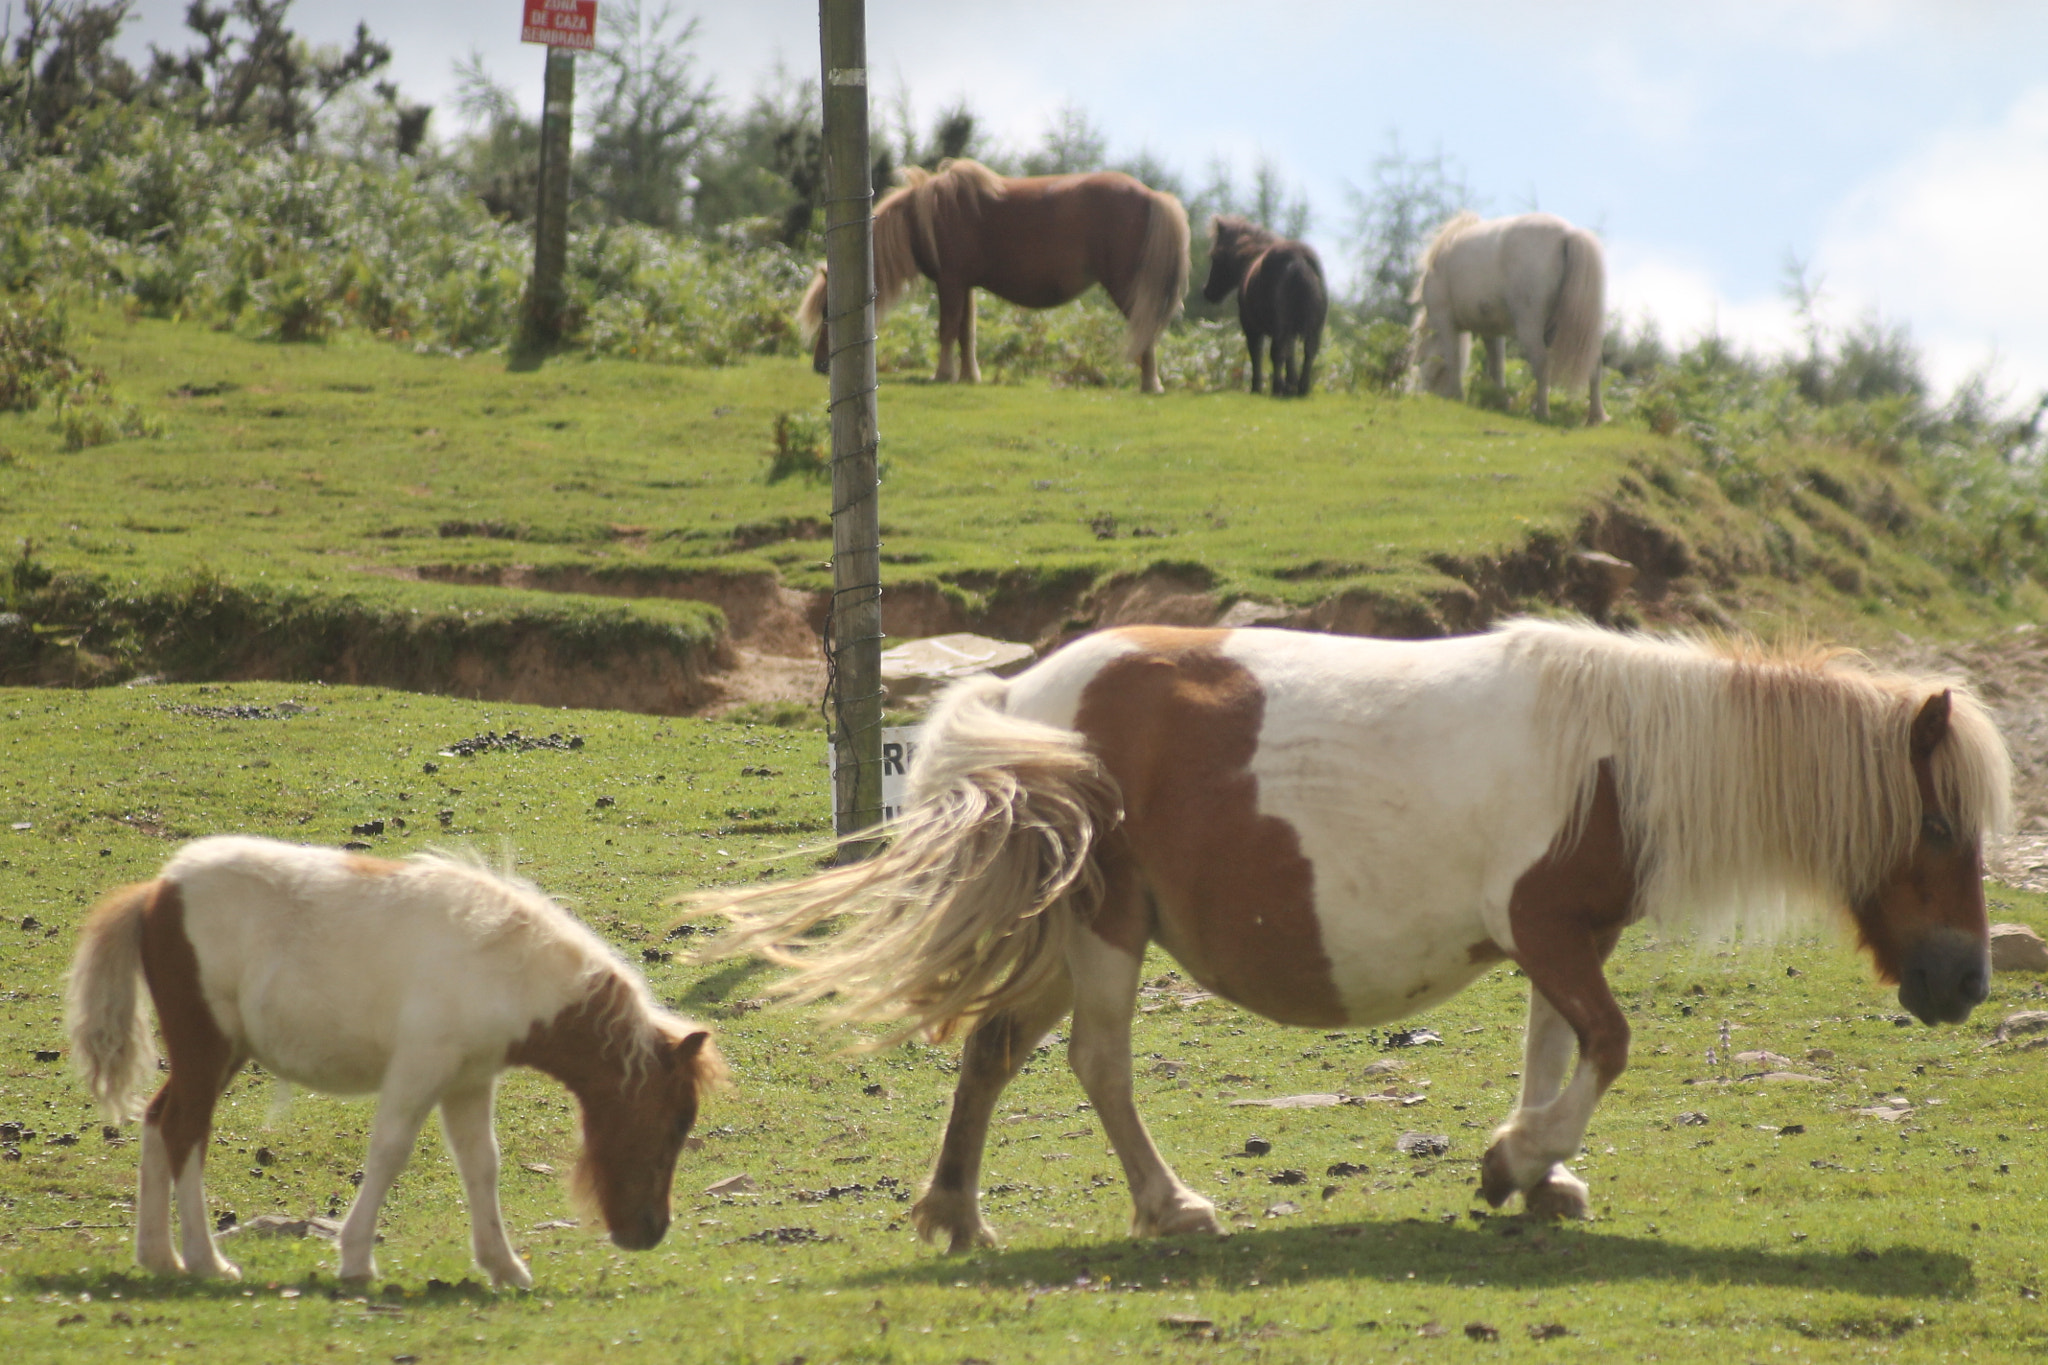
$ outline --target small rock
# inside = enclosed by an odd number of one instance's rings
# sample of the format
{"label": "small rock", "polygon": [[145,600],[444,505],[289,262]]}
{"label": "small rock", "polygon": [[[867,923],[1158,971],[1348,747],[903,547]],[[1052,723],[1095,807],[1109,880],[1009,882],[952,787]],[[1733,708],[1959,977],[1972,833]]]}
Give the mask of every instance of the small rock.
{"label": "small rock", "polygon": [[1196,1314],[1168,1314],[1159,1319],[1160,1325],[1171,1329],[1189,1332],[1205,1332],[1214,1330],[1213,1319]]}
{"label": "small rock", "polygon": [[382,819],[375,819],[351,826],[350,833],[359,836],[379,836],[385,832],[386,824]]}
{"label": "small rock", "polygon": [[281,1237],[304,1238],[310,1235],[332,1240],[338,1237],[342,1225],[336,1220],[315,1216],[300,1218],[278,1213],[268,1213],[255,1216],[245,1222],[227,1223],[233,1214],[223,1214],[223,1226],[217,1230],[222,1235],[243,1235],[259,1237]]}
{"label": "small rock", "polygon": [[1500,1332],[1495,1326],[1481,1322],[1467,1323],[1463,1330],[1466,1336],[1473,1341],[1495,1342],[1499,1340]]}
{"label": "small rock", "polygon": [[1308,1179],[1306,1171],[1298,1168],[1287,1168],[1269,1176],[1269,1183],[1290,1186],[1306,1184]]}
{"label": "small rock", "polygon": [[609,796],[600,796],[596,798],[595,804],[597,808],[602,809],[612,808],[616,806],[616,798]]}
{"label": "small rock", "polygon": [[739,1173],[712,1183],[704,1188],[704,1193],[716,1196],[722,1196],[752,1193],[756,1191],[757,1185],[749,1173]]}
{"label": "small rock", "polygon": [[1245,1154],[1253,1156],[1262,1156],[1270,1154],[1272,1150],[1272,1143],[1265,1138],[1254,1136],[1246,1139],[1243,1148]]}
{"label": "small rock", "polygon": [[1990,927],[1990,949],[1992,965],[1995,971],[2016,971],[2039,972],[2048,971],[2048,941],[2030,927],[2021,924],[2001,923]]}
{"label": "small rock", "polygon": [[1395,1143],[1395,1151],[1412,1157],[1439,1156],[1447,1153],[1450,1146],[1449,1135],[1437,1135],[1411,1131],[1400,1134]]}
{"label": "small rock", "polygon": [[573,1229],[579,1226],[578,1220],[557,1218],[543,1221],[532,1226],[532,1231],[565,1230]]}
{"label": "small rock", "polygon": [[51,1063],[61,1060],[61,1050],[35,1050],[32,1055],[34,1060],[40,1063]]}
{"label": "small rock", "polygon": [[555,1168],[547,1163],[535,1161],[522,1163],[521,1169],[534,1174],[544,1176],[552,1176],[555,1172]]}
{"label": "small rock", "polygon": [[964,633],[956,633],[907,642],[884,651],[880,657],[881,676],[890,698],[899,699],[923,694],[955,679],[985,673],[1008,676],[1029,665],[1036,656],[1031,646]]}
{"label": "small rock", "polygon": [[1570,1335],[1569,1331],[1563,1324],[1554,1322],[1548,1324],[1532,1325],[1527,1329],[1532,1340],[1540,1341],[1556,1339]]}
{"label": "small rock", "polygon": [[1347,1162],[1338,1162],[1329,1166],[1326,1171],[1326,1175],[1339,1178],[1369,1173],[1370,1168],[1362,1164]]}
{"label": "small rock", "polygon": [[1303,1109],[1339,1106],[1344,1103],[1344,1096],[1331,1093],[1314,1093],[1261,1099],[1243,1099],[1231,1101],[1231,1107],[1264,1107],[1276,1109]]}
{"label": "small rock", "polygon": [[1676,1122],[1682,1126],[1705,1126],[1711,1122],[1709,1115],[1700,1111],[1687,1111],[1676,1115]]}
{"label": "small rock", "polygon": [[1285,1217],[1300,1212],[1299,1206],[1291,1201],[1283,1201],[1268,1207],[1265,1211],[1265,1216],[1269,1218]]}
{"label": "small rock", "polygon": [[1428,1045],[1440,1045],[1443,1041],[1439,1033],[1432,1029],[1417,1027],[1418,1028],[1391,1031],[1386,1035],[1383,1046],[1389,1049],[1416,1047]]}
{"label": "small rock", "polygon": [[2017,1036],[2042,1032],[2048,1029],[2048,1011],[2031,1010],[2013,1012],[2001,1023],[1994,1037],[1994,1041],[2003,1042]]}

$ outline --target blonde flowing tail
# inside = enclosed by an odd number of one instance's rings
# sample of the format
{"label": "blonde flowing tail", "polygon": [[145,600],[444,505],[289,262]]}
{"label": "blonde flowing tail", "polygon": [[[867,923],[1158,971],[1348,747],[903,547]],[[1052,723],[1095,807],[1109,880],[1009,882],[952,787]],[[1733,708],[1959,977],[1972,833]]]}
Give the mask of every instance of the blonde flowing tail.
{"label": "blonde flowing tail", "polygon": [[[951,689],[926,725],[907,814],[894,825],[891,847],[874,858],[781,885],[695,897],[692,908],[722,913],[733,927],[715,950],[722,957],[752,952],[799,970],[776,989],[801,1002],[835,994],[840,1019],[892,1026],[862,1047],[879,1050],[919,1033],[941,1040],[959,1026],[1035,994],[1064,966],[1066,935],[1099,904],[1103,884],[1093,850],[1122,815],[1118,789],[1078,734],[1005,714],[1006,682],[980,678]],[[798,941],[820,923],[842,914],[852,917],[834,936],[812,945]]]}
{"label": "blonde flowing tail", "polygon": [[140,1116],[142,1097],[148,1093],[155,1075],[156,1055],[139,984],[142,978],[142,916],[158,883],[152,882],[125,886],[108,894],[88,915],[67,984],[67,1026],[75,1062],[104,1115],[115,1123]]}
{"label": "blonde flowing tail", "polygon": [[1604,332],[1604,254],[1597,238],[1583,229],[1573,228],[1564,237],[1565,268],[1557,305],[1550,322],[1549,383],[1560,389],[1573,389],[1588,382],[1600,357]]}
{"label": "blonde flowing tail", "polygon": [[1135,299],[1127,321],[1126,361],[1137,364],[1152,347],[1184,306],[1190,267],[1190,229],[1184,208],[1174,195],[1153,190],[1145,242],[1140,256]]}

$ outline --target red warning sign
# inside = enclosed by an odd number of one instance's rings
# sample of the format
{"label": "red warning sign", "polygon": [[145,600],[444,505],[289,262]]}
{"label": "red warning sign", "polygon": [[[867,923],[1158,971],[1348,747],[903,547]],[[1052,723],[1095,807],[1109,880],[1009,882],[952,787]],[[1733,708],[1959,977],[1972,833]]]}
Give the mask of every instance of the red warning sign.
{"label": "red warning sign", "polygon": [[522,41],[585,50],[593,50],[597,16],[597,0],[522,0]]}

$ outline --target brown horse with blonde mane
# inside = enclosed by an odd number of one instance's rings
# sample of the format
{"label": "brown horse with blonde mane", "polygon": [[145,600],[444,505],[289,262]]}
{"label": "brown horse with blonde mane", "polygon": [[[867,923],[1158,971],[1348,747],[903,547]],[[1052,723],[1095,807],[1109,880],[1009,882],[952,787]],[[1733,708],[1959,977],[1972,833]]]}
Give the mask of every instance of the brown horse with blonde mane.
{"label": "brown horse with blonde mane", "polygon": [[[935,172],[912,166],[899,171],[900,185],[875,205],[873,227],[877,317],[885,316],[922,274],[937,285],[940,313],[937,381],[978,382],[973,291],[979,286],[1020,307],[1043,309],[1065,304],[1099,282],[1128,322],[1125,358],[1141,367],[1143,391],[1159,393],[1156,341],[1181,308],[1189,274],[1189,224],[1179,200],[1116,171],[1005,179],[973,160],[953,158]],[[820,374],[828,370],[825,272],[821,267],[799,306],[797,322]]]}

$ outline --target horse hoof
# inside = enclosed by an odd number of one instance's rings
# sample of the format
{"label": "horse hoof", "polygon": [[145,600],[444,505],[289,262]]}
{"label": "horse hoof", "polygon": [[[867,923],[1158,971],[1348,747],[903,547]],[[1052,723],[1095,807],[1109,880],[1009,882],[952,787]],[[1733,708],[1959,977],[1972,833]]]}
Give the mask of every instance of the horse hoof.
{"label": "horse hoof", "polygon": [[1525,1210],[1531,1216],[1537,1218],[1583,1220],[1589,1215],[1588,1185],[1558,1167],[1541,1182],[1525,1193]]}
{"label": "horse hoof", "polygon": [[1480,1193],[1492,1207],[1499,1208],[1516,1192],[1517,1186],[1502,1141],[1497,1140],[1486,1152],[1482,1160]]}
{"label": "horse hoof", "polygon": [[921,1240],[935,1242],[945,1235],[949,1254],[959,1254],[979,1248],[999,1245],[995,1229],[979,1215],[977,1200],[935,1193],[928,1193],[912,1207],[911,1223]]}
{"label": "horse hoof", "polygon": [[1163,1237],[1181,1235],[1223,1235],[1224,1231],[1211,1202],[1198,1196],[1193,1196],[1168,1208],[1151,1214],[1134,1214],[1131,1226],[1132,1235],[1136,1237]]}
{"label": "horse hoof", "polygon": [[493,1288],[531,1289],[533,1283],[533,1277],[528,1267],[523,1263],[515,1260],[510,1266],[489,1271]]}

